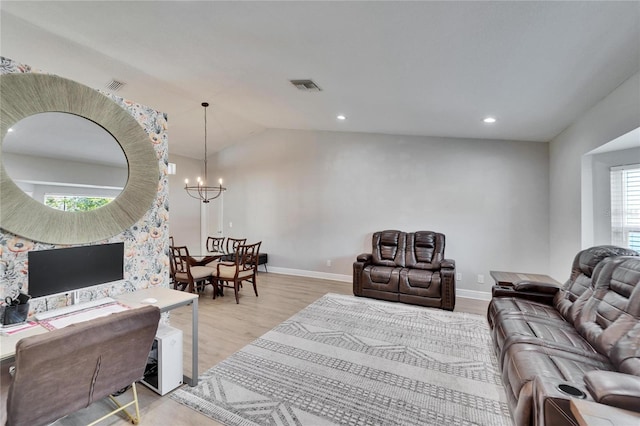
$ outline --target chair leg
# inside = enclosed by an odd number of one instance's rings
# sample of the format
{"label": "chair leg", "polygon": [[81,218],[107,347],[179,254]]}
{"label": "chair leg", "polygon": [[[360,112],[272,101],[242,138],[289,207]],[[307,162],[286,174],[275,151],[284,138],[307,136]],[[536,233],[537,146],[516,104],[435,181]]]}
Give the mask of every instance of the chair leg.
{"label": "chair leg", "polygon": [[239,304],[239,283],[238,281],[234,281],[234,288],[236,303]]}
{"label": "chair leg", "polygon": [[[122,411],[129,419],[133,424],[139,424],[141,418],[140,415],[136,385],[135,381],[132,385],[133,397],[133,401],[127,403],[123,405],[116,400],[113,396],[109,395],[109,397],[111,400],[118,408],[114,410],[100,418],[87,425],[92,426],[98,424],[103,420]],[[125,409],[134,404],[135,410],[135,417]]]}
{"label": "chair leg", "polygon": [[256,276],[254,275],[252,282],[254,291],[256,296],[257,298],[258,296],[258,295],[256,283]]}

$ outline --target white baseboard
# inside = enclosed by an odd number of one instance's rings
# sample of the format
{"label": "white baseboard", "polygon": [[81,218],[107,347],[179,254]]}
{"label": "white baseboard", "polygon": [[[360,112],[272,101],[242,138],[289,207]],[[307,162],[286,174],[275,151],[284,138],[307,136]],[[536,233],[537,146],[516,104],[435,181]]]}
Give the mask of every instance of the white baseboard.
{"label": "white baseboard", "polygon": [[314,271],[302,270],[269,266],[268,267],[269,272],[279,273],[281,274],[307,277],[324,279],[336,281],[347,282],[352,282],[352,275],[347,275],[330,273]]}
{"label": "white baseboard", "polygon": [[474,290],[460,289],[456,288],[456,296],[465,298],[481,300],[486,301],[490,301],[492,297],[491,292],[480,291]]}
{"label": "white baseboard", "polygon": [[[352,275],[335,274],[331,273],[285,268],[269,266],[268,268],[269,272],[278,273],[286,275],[299,276],[345,282],[352,283]],[[463,289],[456,289],[456,293],[458,297],[488,301],[491,301],[491,293],[489,292]]]}

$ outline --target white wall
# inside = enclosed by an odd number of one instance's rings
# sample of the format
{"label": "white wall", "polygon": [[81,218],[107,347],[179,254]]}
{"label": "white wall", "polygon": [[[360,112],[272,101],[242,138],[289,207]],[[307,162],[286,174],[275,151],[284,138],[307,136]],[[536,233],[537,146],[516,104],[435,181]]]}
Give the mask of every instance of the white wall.
{"label": "white wall", "polygon": [[193,254],[199,254],[201,225],[201,215],[200,208],[202,203],[195,199],[189,197],[184,189],[184,180],[188,178],[191,183],[195,183],[197,176],[203,176],[203,161],[181,156],[170,154],[169,158],[169,162],[176,164],[177,171],[175,175],[169,175],[169,193],[170,207],[169,214],[170,218],[169,223],[169,231],[171,236],[173,236],[176,245],[186,245]]}
{"label": "white wall", "polygon": [[125,188],[128,176],[127,167],[119,167],[83,162],[65,160],[10,153],[3,153],[3,163],[8,174],[15,181],[22,181],[69,185]]}
{"label": "white wall", "polygon": [[583,208],[582,216],[583,224],[582,238],[584,246],[611,244],[611,193],[610,170],[612,166],[635,164],[640,162],[640,147],[596,154],[586,154],[583,163],[583,178],[582,182]]}
{"label": "white wall", "polygon": [[582,237],[581,208],[581,168],[584,154],[640,126],[640,73],[637,73],[596,104],[564,131],[550,142],[550,272],[556,279],[563,280],[567,278],[572,260],[578,251],[589,246],[594,238],[588,236]]}
{"label": "white wall", "polygon": [[[263,240],[263,251],[269,253],[269,266],[351,276],[353,262],[359,253],[370,251],[371,234],[377,230],[398,229],[407,231],[432,230],[445,233],[447,237],[446,256],[457,261],[457,271],[464,275],[457,288],[488,292],[492,283],[488,270],[500,269],[545,273],[548,268],[548,229],[549,216],[548,144],[544,143],[436,138],[329,132],[270,130],[217,153],[212,169],[224,176],[228,189],[224,201],[224,233],[228,236],[246,237],[251,241]],[[485,285],[476,284],[477,274],[485,275]]]}

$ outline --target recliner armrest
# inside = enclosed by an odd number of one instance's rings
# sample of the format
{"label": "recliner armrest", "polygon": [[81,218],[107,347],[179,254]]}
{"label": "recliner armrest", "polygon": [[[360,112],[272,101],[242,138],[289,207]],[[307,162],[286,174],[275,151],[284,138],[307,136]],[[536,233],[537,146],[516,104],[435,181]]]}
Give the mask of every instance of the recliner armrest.
{"label": "recliner armrest", "polygon": [[363,253],[357,256],[357,261],[359,262],[363,262],[367,263],[371,261],[372,257],[372,254],[370,253]]}
{"label": "recliner armrest", "polygon": [[629,374],[609,371],[592,371],[585,374],[584,381],[594,400],[600,403],[636,412],[640,412],[640,377]]}
{"label": "recliner armrest", "polygon": [[451,259],[443,259],[440,263],[440,267],[443,268],[447,268],[451,269],[455,268],[455,260]]}
{"label": "recliner armrest", "polygon": [[550,283],[533,281],[519,281],[521,282],[514,283],[513,287],[515,291],[533,292],[538,293],[547,294],[551,294],[555,295],[559,291],[561,287],[559,285]]}

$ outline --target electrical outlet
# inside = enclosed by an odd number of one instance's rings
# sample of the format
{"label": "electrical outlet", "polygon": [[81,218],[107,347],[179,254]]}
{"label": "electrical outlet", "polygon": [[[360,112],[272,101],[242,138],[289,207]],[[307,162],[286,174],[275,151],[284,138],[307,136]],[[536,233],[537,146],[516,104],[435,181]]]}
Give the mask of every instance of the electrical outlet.
{"label": "electrical outlet", "polygon": [[330,259],[329,258],[326,262],[326,266],[329,267],[333,266],[332,265],[332,263]]}
{"label": "electrical outlet", "polygon": [[460,273],[456,273],[456,280],[458,281],[462,281],[462,274]]}
{"label": "electrical outlet", "polygon": [[478,284],[484,284],[484,275],[480,274],[477,275],[477,280]]}
{"label": "electrical outlet", "polygon": [[233,226],[232,222],[229,222],[229,228],[232,228]]}

